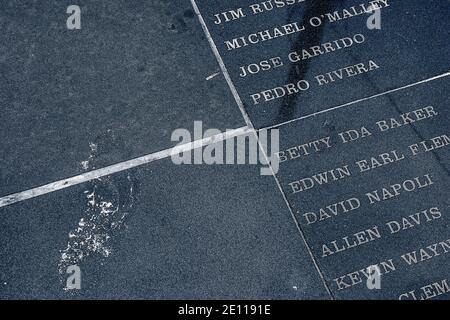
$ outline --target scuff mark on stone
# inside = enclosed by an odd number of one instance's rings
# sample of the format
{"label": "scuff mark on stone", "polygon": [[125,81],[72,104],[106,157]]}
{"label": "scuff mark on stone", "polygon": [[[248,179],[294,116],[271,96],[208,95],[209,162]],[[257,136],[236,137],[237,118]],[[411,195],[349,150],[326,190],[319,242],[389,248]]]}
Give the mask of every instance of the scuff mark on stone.
{"label": "scuff mark on stone", "polygon": [[216,72],[212,74],[206,78],[206,81],[212,80],[212,79],[221,74],[221,72]]}

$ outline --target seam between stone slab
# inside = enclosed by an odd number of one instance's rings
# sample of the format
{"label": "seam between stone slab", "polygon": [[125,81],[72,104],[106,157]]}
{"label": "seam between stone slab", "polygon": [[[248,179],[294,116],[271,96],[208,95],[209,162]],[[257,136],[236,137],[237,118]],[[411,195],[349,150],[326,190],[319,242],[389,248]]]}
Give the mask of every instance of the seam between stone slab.
{"label": "seam between stone slab", "polygon": [[436,80],[450,76],[450,70],[446,72],[411,84],[410,84],[397,88],[385,91],[385,92],[366,97],[359,99],[340,105],[310,114],[297,118],[284,122],[270,126],[264,127],[258,130],[264,129],[268,130],[276,128],[295,122],[333,111],[343,108],[351,106],[356,104],[362,102],[376,98],[396,92],[413,87]]}
{"label": "seam between stone slab", "polygon": [[173,154],[181,153],[216,142],[225,140],[252,132],[256,133],[261,130],[268,130],[280,127],[295,122],[322,114],[328,112],[351,106],[357,103],[369,100],[439,79],[450,76],[450,70],[448,72],[398,88],[347,103],[285,122],[255,130],[250,120],[249,121],[251,127],[247,126],[231,130],[227,132],[189,143],[146,155],[109,166],[57,181],[41,186],[5,196],[0,198],[0,208],[15,203],[43,195],[79,184],[100,178],[101,177],[123,171],[169,157]]}
{"label": "seam between stone slab", "polygon": [[[244,107],[241,99],[231,79],[227,70],[194,0],[190,0],[205,32],[227,82],[244,118],[247,126],[236,129],[214,136],[157,152],[102,168],[65,179],[57,181],[41,186],[6,196],[0,198],[0,208],[19,202],[60,190],[109,175],[123,171],[169,157],[173,154],[181,153],[217,142],[253,132],[255,134],[260,130],[267,129],[272,129],[321,114],[332,111],[395,92],[445,77],[450,76],[450,71],[424,80],[378,94],[363,98],[321,111],[294,119],[278,124],[255,130],[253,125]],[[328,286],[307,242],[294,215],[284,192],[281,187],[280,183],[273,171],[273,167],[270,167],[278,187],[299,231],[302,238],[305,243],[328,292],[334,300],[334,297]],[[264,157],[268,157],[263,150]]]}
{"label": "seam between stone slab", "polygon": [[247,127],[243,127],[232,130],[229,130],[220,134],[215,135],[188,143],[180,145],[154,153],[149,154],[102,168],[94,170],[68,178],[57,181],[41,186],[20,192],[5,196],[0,198],[0,208],[19,202],[40,196],[93,180],[133,168],[159,160],[170,157],[173,155],[185,152],[211,144],[222,141],[252,132],[254,130]]}
{"label": "seam between stone slab", "polygon": [[[443,74],[401,87],[378,94],[357,100],[316,113],[298,118],[282,123],[276,125],[255,130],[250,120],[249,122],[252,127],[242,127],[203,139],[164,150],[95,170],[47,184],[42,186],[5,196],[0,198],[0,208],[37,197],[96,179],[143,165],[169,157],[174,154],[178,154],[211,144],[253,132],[255,135],[260,130],[267,130],[283,126],[284,125],[324,113],[353,105],[357,103],[375,98],[442,78],[450,76],[450,71]],[[274,173],[272,167],[270,166],[273,175],[285,202],[294,218],[295,225],[300,228],[297,220],[296,220],[285,194],[278,179]],[[303,233],[299,232],[305,244],[306,242]],[[334,298],[333,295],[326,285],[329,295]],[[267,161],[267,156],[263,148],[261,149]]]}
{"label": "seam between stone slab", "polygon": [[247,125],[255,135],[260,149],[266,159],[266,163],[268,163],[273,177],[288,209],[299,233],[305,245],[314,265],[325,288],[332,300],[334,300],[334,296],[330,289],[322,271],[320,268],[311,248],[308,243],[299,223],[296,218],[278,179],[273,169],[272,164],[268,159],[265,149],[262,146],[257,133],[240,97],[238,92],[232,81],[227,69],[212,37],[207,26],[195,1],[195,0],[190,1],[202,27],[206,37],[222,71],[229,87]]}
{"label": "seam between stone slab", "polygon": [[265,149],[261,145],[258,138],[258,143],[261,150],[268,164],[272,174],[277,186],[288,209],[290,213],[296,227],[300,235],[300,236],[306,247],[314,265],[320,277],[327,292],[330,296],[333,301],[335,298],[332,292],[325,279],[323,271],[320,268],[318,262],[313,253],[311,248],[308,243],[305,235],[290,205],[286,195],[282,187],[280,182],[273,169],[271,160],[269,162]]}
{"label": "seam between stone slab", "polygon": [[197,16],[207,39],[214,54],[219,64],[221,70],[229,87],[234,98],[241,112],[243,117],[246,124],[249,128],[254,128],[252,123],[246,111],[242,101],[232,81],[227,69],[219,52],[215,43],[203,18],[195,1],[196,0],[191,0],[192,7]]}

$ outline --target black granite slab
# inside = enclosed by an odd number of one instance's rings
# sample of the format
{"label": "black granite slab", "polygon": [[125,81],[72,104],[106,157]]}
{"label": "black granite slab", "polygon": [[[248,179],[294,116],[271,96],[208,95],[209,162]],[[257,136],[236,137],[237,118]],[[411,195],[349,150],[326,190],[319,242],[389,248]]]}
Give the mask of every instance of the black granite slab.
{"label": "black granite slab", "polygon": [[108,165],[164,149],[174,145],[169,139],[175,128],[191,128],[193,121],[200,120],[209,128],[230,129],[245,125],[221,73],[207,82],[207,77],[218,72],[219,68],[189,1],[135,1],[117,0],[104,2],[81,0],[76,3],[81,7],[81,30],[68,31],[66,27],[67,8],[73,1],[46,0],[42,1],[1,1],[0,6],[0,75],[0,102],[2,110],[0,114],[0,197],[84,172],[81,163],[89,158],[91,152],[90,143],[98,147],[98,156],[104,159],[102,166]]}
{"label": "black granite slab", "polygon": [[[255,127],[273,126],[280,130],[281,166],[276,175],[287,198],[286,203],[272,176],[260,176],[259,166],[177,165],[166,159],[26,201],[0,208],[0,298],[137,298],[160,299],[230,298],[255,299],[406,299],[417,298],[448,299],[450,239],[448,209],[449,132],[449,75],[332,110],[328,109],[449,72],[449,1],[377,1],[390,6],[382,9],[380,31],[366,28],[368,13],[313,28],[306,23],[306,31],[229,51],[223,41],[294,21],[307,22],[308,18],[370,2],[365,0],[307,1],[215,26],[214,14],[259,3],[254,1],[195,0]],[[0,56],[0,101],[3,105],[0,148],[0,196],[26,189],[173,146],[169,137],[175,128],[192,128],[194,120],[202,120],[205,127],[224,129],[244,126],[243,120],[189,1],[113,1],[78,1],[83,10],[81,31],[68,31],[65,26],[67,1],[46,1],[23,3],[8,0],[0,4],[1,41]],[[240,66],[279,56],[285,61],[289,52],[360,34],[365,37],[364,43],[243,78],[239,77]],[[300,80],[310,80],[310,89],[285,98],[254,104],[250,94]],[[370,60],[380,68],[341,80],[319,86],[315,76],[360,63],[368,64]],[[72,263],[82,267],[82,291],[64,292],[65,268]],[[366,268],[376,263],[382,272],[380,290],[368,290],[365,277]],[[410,265],[400,256],[413,251],[423,261]],[[386,201],[376,201],[375,191],[386,196]],[[350,130],[345,141],[338,134]],[[304,242],[295,222],[307,238]]]}
{"label": "black granite slab", "polygon": [[[371,15],[366,13],[361,14],[362,4],[366,7],[375,1],[354,0],[312,1],[297,1],[292,5],[286,5],[287,1],[278,1],[279,8],[271,1],[216,1],[196,0],[199,9],[251,119],[257,128],[269,126],[314,113],[358,99],[403,86],[450,71],[449,50],[450,24],[447,13],[450,9],[450,2],[438,0],[376,1],[381,8],[381,29],[369,29],[366,24]],[[240,39],[235,48],[225,42],[269,29],[271,39],[263,42],[261,36],[253,36],[249,39],[257,43],[244,46]],[[259,63],[266,60],[264,67],[271,66],[269,70],[241,77],[241,67]],[[272,90],[281,86],[287,94],[286,85],[305,80],[309,82],[307,89],[291,95],[284,94],[282,89]],[[361,64],[370,72],[359,71],[353,66],[348,77],[345,71],[340,81],[340,69]],[[252,5],[264,8],[263,3],[275,5],[273,10],[253,14]],[[240,9],[245,16],[232,20],[229,11]],[[352,45],[345,48],[341,39],[356,37]],[[227,11],[228,22],[220,15],[222,23],[216,25],[217,15]],[[278,57],[284,65],[276,68],[269,60]],[[308,52],[303,59],[297,58],[304,48]],[[313,53],[313,46],[321,46],[318,54]],[[332,49],[325,50],[324,43],[331,43]],[[286,31],[282,26],[297,22]],[[275,33],[274,27],[279,28],[284,36]],[[318,18],[324,22],[319,26],[311,26],[317,24]],[[269,90],[266,100],[261,92]],[[291,62],[288,57],[291,52],[295,53]],[[316,76],[325,76],[319,81]],[[331,13],[332,19],[328,18],[327,13]],[[369,61],[375,63],[369,68]],[[334,80],[328,76],[329,71]],[[254,65],[251,70],[257,71]],[[338,75],[332,72],[338,70]]]}
{"label": "black granite slab", "polygon": [[[24,298],[141,298],[156,299],[237,298],[330,299],[295,226],[293,219],[272,177],[259,175],[259,166],[241,166],[174,165],[169,158],[141,168],[125,172],[0,209],[1,246],[0,251],[0,295],[1,299]],[[65,292],[61,281],[60,270],[75,262],[82,269],[81,291]],[[62,250],[66,249],[66,258],[61,264]],[[73,259],[77,253],[84,255],[82,260]],[[112,205],[101,207],[101,201]],[[102,241],[106,235],[110,237],[108,241]],[[97,205],[88,205],[93,199]],[[95,197],[88,198],[94,191]]]}
{"label": "black granite slab", "polygon": [[[448,90],[450,82],[449,77],[356,104],[280,127],[281,151],[280,156],[281,162],[278,177],[297,219],[335,297],[339,299],[385,299],[412,298],[411,290],[419,298],[449,298],[449,289],[443,284],[450,282],[449,264],[450,260],[449,172],[450,164],[448,123],[450,119]],[[360,271],[375,263],[379,265],[382,273],[380,290],[369,290],[366,285],[367,277]],[[410,265],[400,256],[415,251],[419,262]],[[352,135],[361,137],[353,141],[343,140],[338,134],[353,129]],[[377,189],[380,200],[373,196]],[[445,289],[440,290],[434,283]],[[386,122],[391,127],[387,131]],[[345,165],[350,175],[345,173]]]}

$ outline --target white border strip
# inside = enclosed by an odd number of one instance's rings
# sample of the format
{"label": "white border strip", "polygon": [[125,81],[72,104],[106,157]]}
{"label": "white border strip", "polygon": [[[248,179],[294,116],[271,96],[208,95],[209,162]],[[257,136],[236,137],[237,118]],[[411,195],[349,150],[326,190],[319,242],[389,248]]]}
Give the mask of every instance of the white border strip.
{"label": "white border strip", "polygon": [[0,208],[19,202],[40,196],[63,189],[106,176],[133,168],[158,160],[170,157],[174,154],[178,154],[198,148],[202,147],[206,145],[222,141],[242,135],[249,134],[255,130],[245,127],[240,128],[231,130],[209,137],[174,147],[126,161],[102,168],[91,171],[65,179],[54,182],[28,190],[13,194],[0,198]]}
{"label": "white border strip", "polygon": [[227,83],[238,106],[241,112],[244,119],[246,125],[250,128],[254,128],[249,116],[246,111],[243,103],[232,81],[228,71],[220,54],[214,41],[204,20],[195,1],[196,0],[191,0],[192,6],[198,18],[203,30],[212,50],[218,62]]}
{"label": "white border strip", "polygon": [[[267,155],[262,147],[256,131],[241,99],[233,83],[220,54],[204,20],[199,10],[195,0],[191,0],[192,5],[202,26],[202,27],[219,64],[226,80],[234,97],[246,123],[248,127],[252,129],[257,138],[258,144],[266,159],[267,163],[269,163]],[[321,279],[326,290],[332,299],[335,299],[325,279],[322,271],[319,266],[302,230],[295,216],[278,179],[271,165],[270,167],[275,181],[289,210],[299,233],[305,245],[315,267]]]}
{"label": "white border strip", "polygon": [[446,72],[446,73],[439,75],[423,80],[401,87],[367,97],[363,98],[344,104],[330,108],[317,112],[307,115],[294,119],[278,124],[271,126],[262,128],[268,130],[292,123],[297,121],[302,120],[322,114],[326,113],[350,106],[362,102],[369,100],[399,91],[409,88],[435,80],[449,76],[450,76],[450,71]]}

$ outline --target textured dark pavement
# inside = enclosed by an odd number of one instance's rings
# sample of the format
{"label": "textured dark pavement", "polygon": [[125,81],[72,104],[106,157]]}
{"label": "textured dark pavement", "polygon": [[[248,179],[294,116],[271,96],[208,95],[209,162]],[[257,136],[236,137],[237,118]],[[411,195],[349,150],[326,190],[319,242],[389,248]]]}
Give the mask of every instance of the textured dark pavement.
{"label": "textured dark pavement", "polygon": [[[328,296],[311,259],[272,177],[260,177],[257,166],[175,166],[168,158],[155,163],[9,206],[1,208],[0,295],[2,299],[35,298],[324,298]],[[172,1],[79,1],[82,13],[82,30],[68,31],[65,24],[68,1],[4,1],[0,4],[1,72],[0,99],[3,110],[1,114],[1,197],[17,192],[173,146],[169,136],[177,128],[192,128],[194,120],[201,120],[207,128],[233,129],[245,124],[221,73],[207,82],[206,77],[221,71],[188,1]],[[67,262],[78,262],[82,270],[83,289],[80,293],[64,292]],[[102,218],[102,201],[110,204],[117,213],[108,218]],[[81,232],[75,232],[82,221],[87,222]],[[83,255],[82,262],[77,260],[81,251]]]}
{"label": "textured dark pavement", "polygon": [[[377,262],[449,238],[448,147],[415,157],[412,161],[388,166],[298,195],[290,193],[290,182],[352,161],[448,133],[449,77],[442,74],[450,71],[448,1],[432,0],[425,9],[421,0],[399,1],[383,14],[383,30],[367,31],[364,16],[334,25],[326,25],[316,36],[276,39],[273,45],[255,45],[231,55],[223,51],[223,40],[273,24],[281,24],[295,17],[303,19],[326,10],[338,10],[365,1],[345,0],[319,6],[307,0],[304,5],[226,28],[213,26],[211,14],[239,6],[243,1],[197,1],[243,103],[243,107],[256,128],[280,124],[280,151],[325,136],[432,105],[440,113],[438,117],[283,165],[275,176],[261,176],[259,165],[175,165],[169,157],[0,208],[0,299],[395,299],[402,293],[450,276],[448,254],[409,268],[403,266],[383,279],[383,290],[368,290],[363,283],[348,290],[337,290],[335,278]],[[67,8],[74,1],[23,1],[5,0],[0,3],[0,198],[94,170],[173,147],[170,134],[177,128],[193,129],[194,121],[202,121],[204,128],[235,129],[247,126],[190,0],[150,1],[143,0],[75,1],[82,9],[82,30],[66,30]],[[415,193],[371,207],[363,207],[360,212],[309,226],[302,219],[302,213],[383,185],[432,171],[436,185],[422,193]],[[239,66],[295,49],[359,32],[362,28],[367,37],[367,45],[319,57],[297,68],[284,68],[239,80]],[[250,93],[370,59],[377,61],[383,69],[303,93],[297,97],[254,107],[249,97]],[[435,205],[445,213],[439,220],[322,260],[322,244]],[[82,290],[65,290],[68,265],[78,265],[82,272]],[[348,103],[345,108],[317,115],[310,114]],[[384,92],[415,84],[389,94]]]}
{"label": "textured dark pavement", "polygon": [[66,8],[72,1],[2,1],[0,5],[1,46],[0,75],[0,101],[2,106],[0,134],[1,196],[24,190],[84,172],[82,162],[89,159],[92,144],[97,145],[102,161],[97,164],[102,167],[174,146],[170,139],[172,131],[178,128],[192,128],[194,120],[202,120],[205,126],[222,130],[240,127],[245,125],[222,75],[210,82],[204,79],[220,70],[188,1],[78,1],[82,11],[82,30],[66,30]]}

